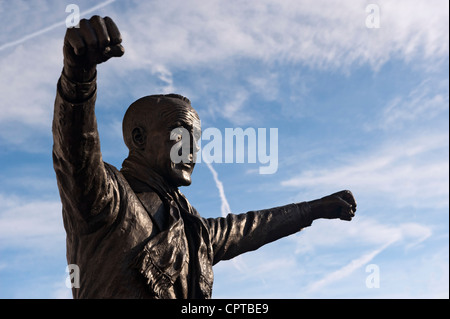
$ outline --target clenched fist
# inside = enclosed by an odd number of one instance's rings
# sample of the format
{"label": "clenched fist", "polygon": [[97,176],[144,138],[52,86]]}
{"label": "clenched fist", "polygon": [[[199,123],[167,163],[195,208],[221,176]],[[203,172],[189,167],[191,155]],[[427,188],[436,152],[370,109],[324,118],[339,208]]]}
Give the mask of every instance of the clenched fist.
{"label": "clenched fist", "polygon": [[320,218],[333,219],[338,218],[342,220],[346,220],[350,221],[355,215],[357,205],[354,197],[352,193],[348,190],[344,190],[322,198],[308,202],[310,204],[312,213],[315,219]]}
{"label": "clenched fist", "polygon": [[98,16],[92,16],[89,20],[83,19],[80,21],[79,28],[68,28],[65,35],[63,52],[64,54],[64,71],[66,76],[75,81],[80,82],[90,81],[95,73],[96,65],[106,61],[112,57],[121,57],[124,53],[124,49],[121,44],[122,40],[120,33],[116,25],[112,19],[108,17],[102,18]]}

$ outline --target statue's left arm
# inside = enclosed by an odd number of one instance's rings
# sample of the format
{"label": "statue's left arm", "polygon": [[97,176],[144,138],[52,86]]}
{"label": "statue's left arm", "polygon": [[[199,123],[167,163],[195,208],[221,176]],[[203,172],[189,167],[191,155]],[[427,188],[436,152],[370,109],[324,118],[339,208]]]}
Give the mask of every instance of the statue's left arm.
{"label": "statue's left arm", "polygon": [[344,220],[351,220],[356,210],[356,202],[351,192],[346,190],[325,197],[317,200],[293,204],[257,211],[251,211],[240,215],[231,214],[222,218],[211,218],[207,220],[214,252],[214,264],[222,260],[228,260],[240,254],[257,249],[266,244],[297,232],[306,227],[310,226],[315,219],[323,218],[330,219],[338,218]]}

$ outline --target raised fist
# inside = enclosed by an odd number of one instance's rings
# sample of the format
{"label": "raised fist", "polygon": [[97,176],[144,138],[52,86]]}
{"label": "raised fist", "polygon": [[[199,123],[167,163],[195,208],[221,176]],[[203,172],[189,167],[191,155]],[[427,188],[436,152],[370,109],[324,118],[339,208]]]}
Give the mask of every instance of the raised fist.
{"label": "raised fist", "polygon": [[85,19],[80,20],[79,28],[68,28],[65,35],[63,52],[64,54],[64,68],[66,75],[74,80],[81,81],[86,81],[95,73],[96,65],[106,61],[112,57],[121,57],[124,53],[124,49],[121,43],[122,41],[120,33],[116,25],[111,18],[107,17],[103,18],[97,15],[90,18],[89,20]]}
{"label": "raised fist", "polygon": [[311,201],[309,202],[314,218],[320,218],[333,219],[338,218],[342,220],[346,220],[350,221],[354,217],[356,210],[357,205],[352,193],[348,190],[344,190],[322,198],[317,200]]}

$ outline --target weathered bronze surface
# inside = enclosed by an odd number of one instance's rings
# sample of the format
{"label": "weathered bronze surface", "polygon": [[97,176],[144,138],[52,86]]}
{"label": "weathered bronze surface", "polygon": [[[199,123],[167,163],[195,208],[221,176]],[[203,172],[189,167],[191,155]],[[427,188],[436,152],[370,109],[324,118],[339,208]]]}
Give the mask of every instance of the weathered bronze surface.
{"label": "weathered bronze surface", "polygon": [[[298,231],[320,218],[351,220],[356,210],[356,202],[350,191],[341,191],[320,199],[237,215],[231,214],[224,218],[202,218],[177,187],[191,185],[191,175],[195,165],[196,143],[199,118],[188,99],[176,94],[147,96],[133,103],[126,112],[123,124],[124,139],[129,151],[120,171],[102,160],[94,106],[96,99],[96,65],[124,54],[120,32],[111,18],[95,16],[80,21],[80,28],[68,28],[64,40],[64,67],[57,86],[53,124],[53,161],[62,203],[64,225],[67,235],[67,260],[69,264],[78,264],[80,271],[80,288],[73,288],[73,298],[211,298],[213,275],[212,266],[222,260],[226,260]],[[168,153],[177,141],[169,138],[170,131],[179,125],[190,132],[192,140],[189,155],[190,162],[174,164]]]}

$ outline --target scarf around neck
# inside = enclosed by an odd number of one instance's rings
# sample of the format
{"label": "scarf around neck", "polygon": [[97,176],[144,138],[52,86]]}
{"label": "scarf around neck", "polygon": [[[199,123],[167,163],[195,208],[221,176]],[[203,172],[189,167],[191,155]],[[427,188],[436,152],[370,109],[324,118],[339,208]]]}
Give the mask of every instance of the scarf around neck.
{"label": "scarf around neck", "polygon": [[[125,159],[121,171],[135,193],[139,201],[155,223],[148,205],[142,195],[152,191],[157,194],[164,206],[164,213],[167,217],[165,227],[152,237],[148,238],[142,250],[137,255],[133,262],[133,266],[143,275],[150,290],[155,298],[177,298],[182,295],[191,298],[211,298],[213,277],[212,266],[213,255],[210,243],[208,227],[195,209],[190,204],[178,188],[169,186],[161,176],[148,168],[142,181],[142,175],[138,175],[134,168],[134,164]],[[186,287],[178,287],[176,284],[182,272],[188,276],[184,280]],[[187,271],[183,271],[183,267],[188,267]],[[187,291],[176,291],[180,289],[187,289]]]}

